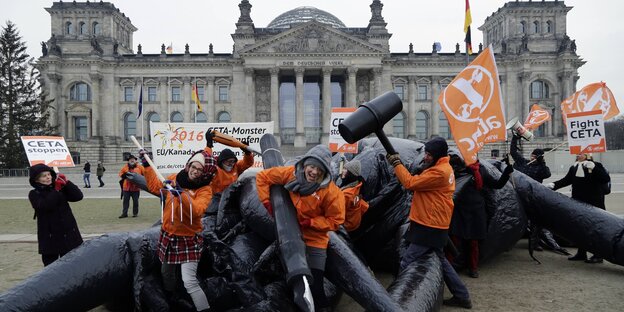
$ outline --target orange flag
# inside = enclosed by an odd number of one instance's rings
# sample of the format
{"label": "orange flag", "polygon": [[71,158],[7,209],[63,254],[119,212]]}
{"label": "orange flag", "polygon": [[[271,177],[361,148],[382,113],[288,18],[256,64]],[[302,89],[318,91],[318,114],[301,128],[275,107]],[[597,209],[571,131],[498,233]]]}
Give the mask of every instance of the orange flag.
{"label": "orange flag", "polygon": [[524,127],[531,130],[535,129],[545,122],[551,119],[550,113],[542,108],[537,104],[533,104],[524,124]]}
{"label": "orange flag", "polygon": [[487,143],[506,140],[505,121],[497,68],[491,46],[486,49],[471,63],[459,73],[440,95],[438,101],[448,120],[455,141],[466,163],[471,164],[477,161],[477,152]]}
{"label": "orange flag", "polygon": [[596,110],[602,110],[604,121],[606,121],[616,116],[620,113],[613,94],[603,81],[587,85],[564,100],[561,104],[562,113],[564,119],[567,114],[581,112],[586,112]]}

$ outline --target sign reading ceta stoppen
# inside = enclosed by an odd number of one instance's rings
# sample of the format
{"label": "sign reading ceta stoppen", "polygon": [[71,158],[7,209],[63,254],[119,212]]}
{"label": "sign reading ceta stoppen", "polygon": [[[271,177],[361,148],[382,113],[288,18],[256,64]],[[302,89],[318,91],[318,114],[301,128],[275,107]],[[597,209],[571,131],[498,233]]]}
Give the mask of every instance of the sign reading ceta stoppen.
{"label": "sign reading ceta stoppen", "polygon": [[606,145],[603,112],[600,110],[595,110],[593,111],[566,114],[566,124],[567,128],[569,149],[571,154],[606,152]]}
{"label": "sign reading ceta stoppen", "polygon": [[75,166],[68,147],[63,137],[51,136],[22,136],[21,140],[25,149],[29,162],[31,166],[42,163],[51,167],[73,167]]}
{"label": "sign reading ceta stoppen", "polygon": [[[150,132],[153,160],[158,170],[162,173],[176,173],[185,167],[186,162],[193,153],[206,147],[206,131],[215,130],[224,134],[231,136],[240,141],[245,141],[254,149],[259,151],[260,147],[259,143],[262,136],[267,133],[273,134],[274,122],[240,123],[152,123],[150,125]],[[230,148],[239,159],[243,159],[243,152],[238,148],[226,146],[214,141],[213,154],[216,158],[226,148]],[[254,155],[254,163],[253,167],[262,168],[262,159],[259,155]]]}
{"label": "sign reading ceta stoppen", "polygon": [[330,125],[329,134],[329,148],[331,152],[353,153],[352,154],[358,153],[358,147],[357,143],[350,144],[343,139],[339,132],[338,125],[356,110],[356,107],[346,108],[340,107],[342,108],[332,108]]}

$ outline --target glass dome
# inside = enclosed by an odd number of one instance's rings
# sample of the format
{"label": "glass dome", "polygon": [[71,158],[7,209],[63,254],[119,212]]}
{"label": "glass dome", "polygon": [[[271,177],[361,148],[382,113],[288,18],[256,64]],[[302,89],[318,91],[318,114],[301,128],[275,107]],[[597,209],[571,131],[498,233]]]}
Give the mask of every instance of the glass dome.
{"label": "glass dome", "polygon": [[307,22],[311,20],[315,20],[321,23],[329,25],[335,28],[345,28],[345,24],[333,15],[325,11],[315,8],[316,7],[302,6],[283,13],[270,22],[267,28],[289,28],[297,24]]}

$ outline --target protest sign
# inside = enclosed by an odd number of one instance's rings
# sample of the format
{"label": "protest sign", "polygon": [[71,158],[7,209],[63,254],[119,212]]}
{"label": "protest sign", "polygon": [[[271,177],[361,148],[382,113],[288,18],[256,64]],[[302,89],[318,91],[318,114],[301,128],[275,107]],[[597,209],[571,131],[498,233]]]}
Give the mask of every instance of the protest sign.
{"label": "protest sign", "polygon": [[338,128],[339,124],[344,120],[357,109],[353,107],[351,108],[341,107],[339,108],[332,108],[331,119],[329,133],[329,148],[331,152],[352,153],[358,153],[358,146],[357,142],[350,144],[345,141],[340,134]]}
{"label": "protest sign", "polygon": [[593,110],[595,111],[581,112],[568,114],[566,117],[566,124],[567,128],[569,149],[571,154],[606,152],[606,146],[603,111],[601,110]]}
{"label": "protest sign", "polygon": [[51,136],[22,136],[21,139],[27,155],[30,165],[31,166],[42,163],[51,167],[73,167],[75,166],[68,147],[63,137]]}

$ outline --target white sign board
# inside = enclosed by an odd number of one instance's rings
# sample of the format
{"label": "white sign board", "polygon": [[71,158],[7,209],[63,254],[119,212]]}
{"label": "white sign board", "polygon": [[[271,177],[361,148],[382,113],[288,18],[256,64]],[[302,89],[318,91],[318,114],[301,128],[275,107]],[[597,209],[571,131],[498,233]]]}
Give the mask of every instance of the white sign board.
{"label": "white sign board", "polygon": [[606,152],[606,146],[603,111],[599,110],[595,110],[593,111],[566,114],[566,124],[567,128],[569,149],[571,154]]}
{"label": "white sign board", "polygon": [[339,132],[338,125],[353,113],[357,108],[349,108],[341,107],[339,108],[332,108],[330,125],[329,134],[329,148],[331,152],[335,152],[350,153],[354,154],[358,152],[358,146],[357,142],[352,144],[347,143],[342,137]]}
{"label": "white sign board", "polygon": [[[186,162],[193,153],[197,151],[202,150],[206,147],[206,131],[214,130],[233,137],[241,141],[247,141],[252,148],[259,151],[260,147],[259,143],[262,136],[267,133],[273,134],[274,122],[248,123],[152,123],[150,125],[150,132],[153,160],[158,171],[162,173],[177,173],[185,167]],[[239,159],[242,159],[243,153],[240,149],[227,146],[214,141],[213,154],[217,158],[223,149],[229,148],[236,154]],[[259,155],[254,155],[254,167],[262,168],[262,159]]]}
{"label": "white sign board", "polygon": [[31,166],[42,163],[51,167],[73,167],[75,166],[68,147],[63,137],[49,136],[22,136],[21,139]]}

